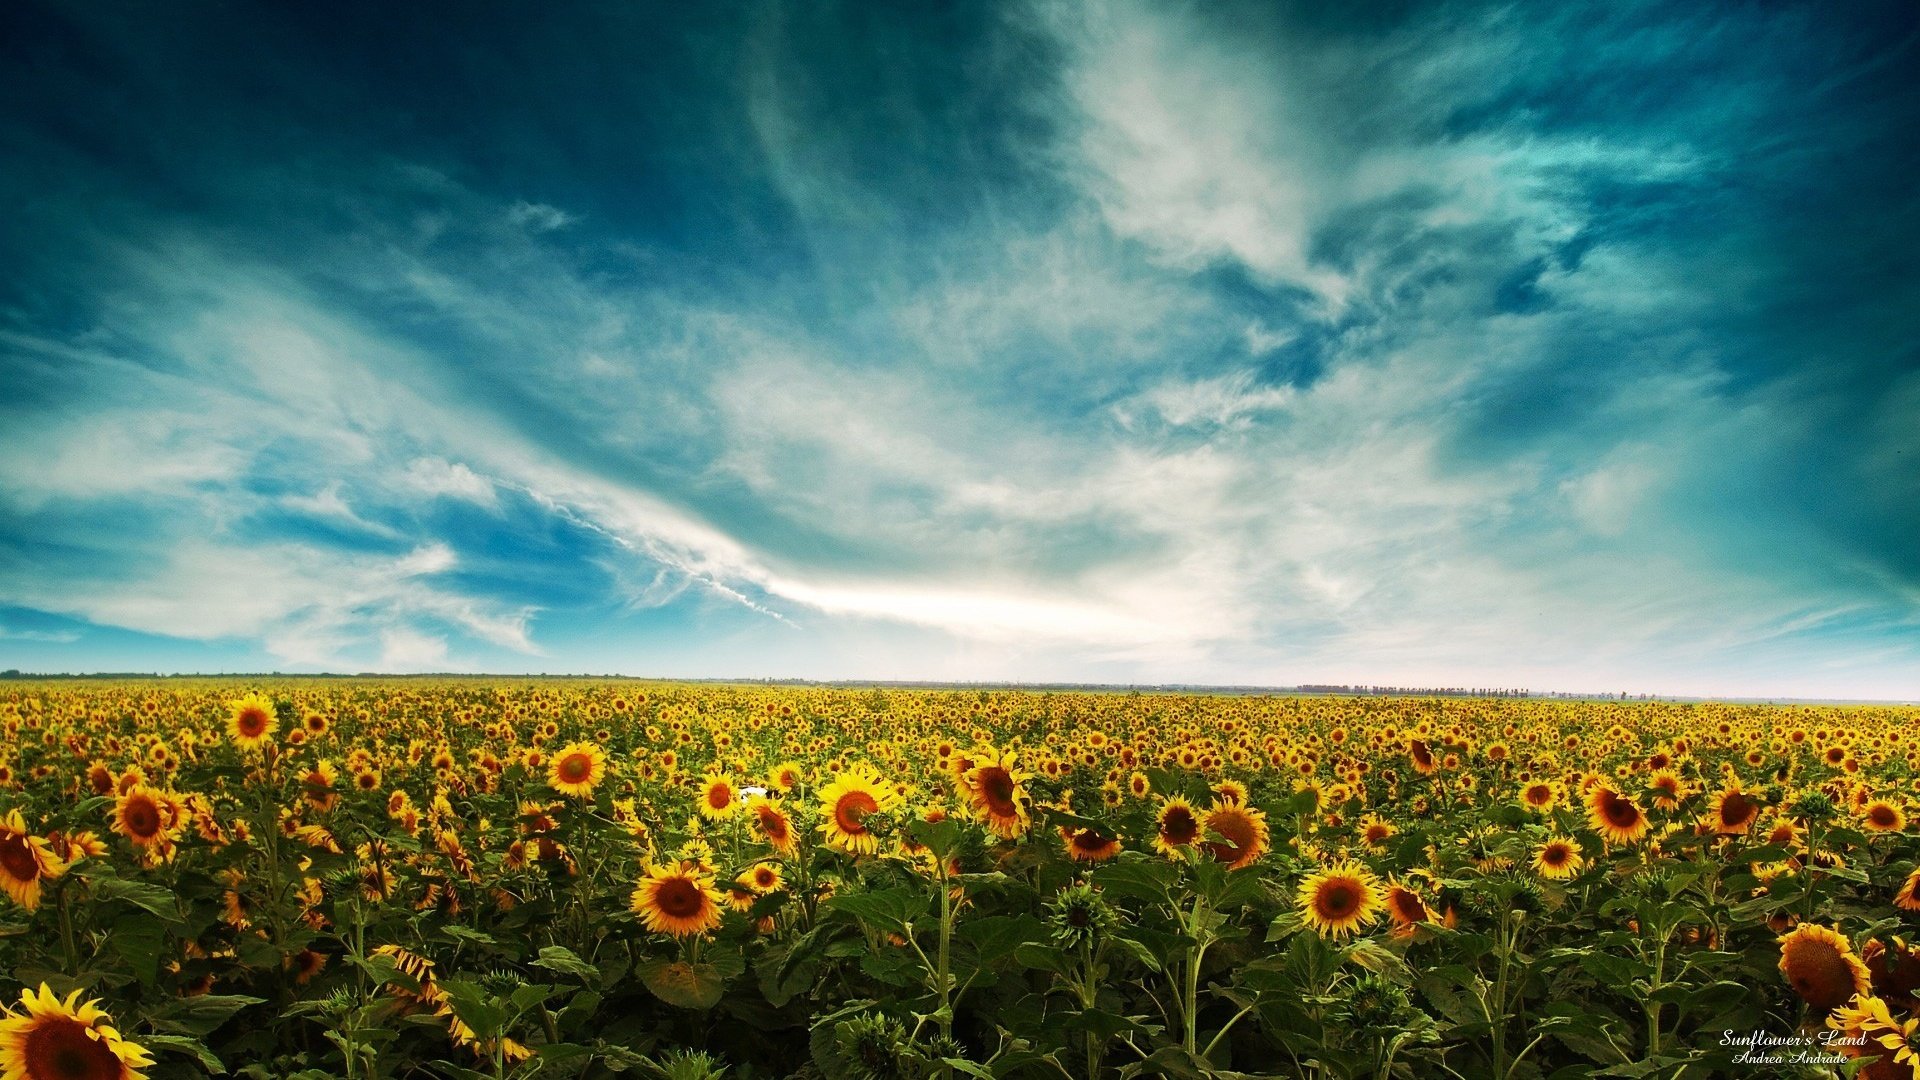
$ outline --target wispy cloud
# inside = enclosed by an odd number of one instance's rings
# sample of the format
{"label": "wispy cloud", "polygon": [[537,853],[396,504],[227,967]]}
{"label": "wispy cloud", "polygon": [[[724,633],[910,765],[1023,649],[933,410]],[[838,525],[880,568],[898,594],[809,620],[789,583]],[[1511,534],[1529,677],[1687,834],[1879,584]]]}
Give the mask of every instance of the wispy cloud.
{"label": "wispy cloud", "polygon": [[[1751,12],[1718,16],[1629,5],[1596,27],[1545,11],[1416,6],[1390,19],[1117,3],[957,11],[941,29],[877,17],[852,51],[831,12],[773,7],[685,38],[726,53],[685,57],[691,94],[617,80],[606,102],[538,100],[561,124],[492,147],[314,130],[315,160],[295,170],[218,140],[166,161],[171,181],[217,211],[161,208],[121,163],[62,166],[129,193],[102,217],[75,201],[38,200],[19,290],[0,297],[0,363],[14,386],[0,458],[0,603],[148,633],[242,645],[294,665],[415,670],[517,668],[587,655],[652,672],[660,655],[705,674],[796,664],[798,674],[1605,685],[1674,690],[1899,691],[1920,659],[1912,418],[1920,404],[1900,312],[1917,288],[1890,247],[1810,293],[1846,199],[1885,205],[1886,176],[1807,165],[1779,135],[1865,145],[1895,129],[1838,98],[1800,104],[1778,64],[1863,72],[1830,93],[1889,93],[1856,55],[1866,30]],[[186,66],[182,93],[228,102],[227,73]],[[50,154],[60,125],[26,116],[16,132]],[[698,132],[660,120],[697,97]],[[102,13],[83,32],[114,37],[135,30]],[[298,108],[278,100],[234,105],[266,119]],[[1795,311],[1845,311],[1815,333]],[[1915,216],[1889,211],[1889,232],[1912,236]],[[664,125],[609,143],[624,121]]]}

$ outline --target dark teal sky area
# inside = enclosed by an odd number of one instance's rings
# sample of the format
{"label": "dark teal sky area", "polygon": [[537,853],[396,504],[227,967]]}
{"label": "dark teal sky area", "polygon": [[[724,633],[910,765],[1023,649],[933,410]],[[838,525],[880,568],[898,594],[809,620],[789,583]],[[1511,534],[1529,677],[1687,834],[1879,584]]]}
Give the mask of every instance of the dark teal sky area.
{"label": "dark teal sky area", "polygon": [[1920,198],[1920,10],[1909,3],[1509,5],[1099,4],[52,4],[25,0],[0,18],[0,666],[36,670],[445,670],[1142,682],[1369,683],[1847,697],[1920,697]]}

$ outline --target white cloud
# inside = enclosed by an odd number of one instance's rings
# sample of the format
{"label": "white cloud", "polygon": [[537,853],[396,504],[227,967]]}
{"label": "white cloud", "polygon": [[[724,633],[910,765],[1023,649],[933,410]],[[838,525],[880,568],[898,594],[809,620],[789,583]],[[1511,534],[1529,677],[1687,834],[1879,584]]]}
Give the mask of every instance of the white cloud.
{"label": "white cloud", "polygon": [[444,496],[468,501],[490,508],[498,507],[498,497],[492,482],[473,472],[467,465],[432,457],[422,457],[411,460],[400,479],[400,486],[417,494],[429,496]]}

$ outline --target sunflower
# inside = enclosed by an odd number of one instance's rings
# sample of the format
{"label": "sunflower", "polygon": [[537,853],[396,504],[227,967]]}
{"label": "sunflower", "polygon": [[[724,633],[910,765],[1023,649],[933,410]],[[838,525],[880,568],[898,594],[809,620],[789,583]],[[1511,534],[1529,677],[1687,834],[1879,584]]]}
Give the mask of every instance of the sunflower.
{"label": "sunflower", "polygon": [[756,796],[748,803],[748,810],[757,829],[777,854],[790,857],[797,851],[797,839],[787,814],[778,804],[762,796]]}
{"label": "sunflower", "polygon": [[548,784],[562,795],[581,797],[589,796],[607,774],[606,753],[599,746],[586,742],[573,742],[554,755],[548,771]]}
{"label": "sunflower", "polygon": [[631,907],[649,931],[683,937],[707,933],[719,926],[724,898],[714,887],[713,878],[709,875],[677,866],[655,866],[650,868],[632,893]]}
{"label": "sunflower", "polygon": [[1590,826],[1609,844],[1633,844],[1645,836],[1649,827],[1647,817],[1639,805],[1603,782],[1594,787],[1587,800]]}
{"label": "sunflower", "polygon": [[1098,863],[1111,859],[1120,852],[1122,845],[1118,839],[1091,828],[1074,828],[1062,827],[1061,832],[1064,849],[1072,860]]}
{"label": "sunflower", "polygon": [[1873,1066],[1855,1075],[1873,1080],[1885,1077],[1910,1078],[1920,1072],[1920,1020],[1904,1015],[1896,1017],[1885,1000],[1871,996],[1861,996],[1852,1005],[1840,1007],[1828,1020],[1828,1028],[1846,1033],[1850,1040],[1838,1044],[1848,1057],[1860,1057],[1871,1053],[1878,1059]]}
{"label": "sunflower", "polygon": [[738,880],[745,884],[758,894],[765,894],[779,890],[784,885],[784,878],[780,867],[777,863],[763,862],[756,864],[742,874]]}
{"label": "sunflower", "polygon": [[1154,849],[1170,858],[1178,858],[1184,850],[1190,848],[1201,835],[1201,826],[1198,813],[1189,801],[1179,796],[1162,797],[1156,820],[1156,833],[1153,844]]}
{"label": "sunflower", "polygon": [[1203,823],[1207,832],[1221,837],[1222,841],[1203,841],[1202,846],[1217,861],[1227,864],[1229,869],[1241,869],[1251,864],[1267,851],[1269,846],[1269,831],[1264,812],[1243,805],[1216,800],[1205,815]]}
{"label": "sunflower", "polygon": [[789,761],[775,766],[768,775],[767,780],[768,786],[781,793],[790,792],[804,781],[804,772],[799,764]]}
{"label": "sunflower", "polygon": [[825,835],[825,843],[831,849],[854,855],[872,855],[878,851],[880,840],[867,826],[866,818],[873,813],[890,810],[901,800],[899,794],[885,784],[870,766],[860,764],[841,772],[834,781],[820,792],[821,809],[824,819],[818,830]]}
{"label": "sunflower", "polygon": [[230,709],[227,725],[228,734],[236,746],[246,751],[257,751],[272,738],[279,726],[273,701],[258,693],[252,693],[229,703]]}
{"label": "sunflower", "polygon": [[1884,941],[1871,939],[1860,949],[1860,957],[1869,972],[1875,995],[1910,1011],[1920,1006],[1920,950],[1910,946],[1901,937],[1893,936]]}
{"label": "sunflower", "polygon": [[699,815],[710,820],[723,820],[732,816],[739,810],[740,802],[738,794],[729,780],[712,772],[703,777],[698,807]]}
{"label": "sunflower", "polygon": [[1427,743],[1423,740],[1416,738],[1409,741],[1408,753],[1416,771],[1423,775],[1432,775],[1436,770],[1438,765]]}
{"label": "sunflower", "polygon": [[1385,887],[1384,906],[1393,924],[1396,934],[1409,934],[1421,923],[1433,921],[1433,916],[1424,898],[1406,885],[1395,882]]}
{"label": "sunflower", "polygon": [[1537,812],[1544,812],[1551,809],[1558,803],[1560,796],[1560,785],[1552,781],[1540,780],[1529,783],[1522,788],[1521,795],[1522,804],[1528,809]]}
{"label": "sunflower", "polygon": [[78,989],[60,1000],[43,981],[38,991],[24,989],[21,994],[21,1013],[10,1008],[0,1014],[0,1078],[7,1080],[145,1080],[144,1068],[153,1063],[144,1047],[122,1038],[95,1000],[80,1004]]}
{"label": "sunflower", "polygon": [[1814,1010],[1824,1015],[1845,1004],[1855,995],[1871,995],[1870,974],[1845,937],[1835,931],[1810,923],[1804,923],[1778,938],[1781,949],[1779,969],[1796,993]]}
{"label": "sunflower", "polygon": [[34,911],[39,903],[42,881],[56,879],[64,873],[66,866],[56,855],[48,841],[29,832],[23,814],[16,808],[0,820],[0,889],[26,910]]}
{"label": "sunflower", "polygon": [[1757,801],[1734,784],[1720,791],[1714,798],[1707,820],[1713,831],[1721,835],[1740,835],[1748,831],[1758,816],[1761,807]]}
{"label": "sunflower", "polygon": [[170,840],[172,814],[166,794],[146,785],[139,783],[117,798],[113,813],[113,829],[141,848],[165,847]]}
{"label": "sunflower", "polygon": [[1392,823],[1376,814],[1370,813],[1363,817],[1359,823],[1361,840],[1370,850],[1379,851],[1383,849],[1387,840],[1396,834],[1396,830]]}
{"label": "sunflower", "polygon": [[1380,884],[1371,871],[1353,861],[1343,861],[1310,874],[1298,887],[1296,898],[1304,920],[1323,937],[1344,936],[1377,919],[1382,909]]}
{"label": "sunflower", "polygon": [[1579,873],[1585,864],[1579,844],[1570,838],[1554,837],[1541,844],[1535,853],[1533,866],[1541,876],[1555,880],[1571,878]]}
{"label": "sunflower", "polygon": [[1865,804],[1860,811],[1863,826],[1870,832],[1897,832],[1903,830],[1906,825],[1905,813],[1896,804],[1884,799],[1874,799]]}
{"label": "sunflower", "polygon": [[973,763],[961,780],[969,804],[976,817],[992,832],[1004,839],[1015,839],[1027,832],[1031,822],[1028,796],[1022,783],[1027,774],[1015,767],[1015,751],[1000,752],[986,747],[971,758]]}

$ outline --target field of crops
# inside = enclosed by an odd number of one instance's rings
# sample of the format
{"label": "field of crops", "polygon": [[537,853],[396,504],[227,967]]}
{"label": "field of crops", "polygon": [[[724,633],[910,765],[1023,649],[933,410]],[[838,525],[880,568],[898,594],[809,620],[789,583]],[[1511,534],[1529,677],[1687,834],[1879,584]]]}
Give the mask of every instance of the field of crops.
{"label": "field of crops", "polygon": [[1920,710],[1580,702],[874,690],[481,680],[5,683],[0,693],[0,969],[11,1008],[0,1021],[3,1080],[152,1077],[815,1077],[1389,1076],[1438,1077],[1832,1075],[1919,1077],[1920,950],[1904,943],[1920,916],[1908,806],[1920,784]]}

